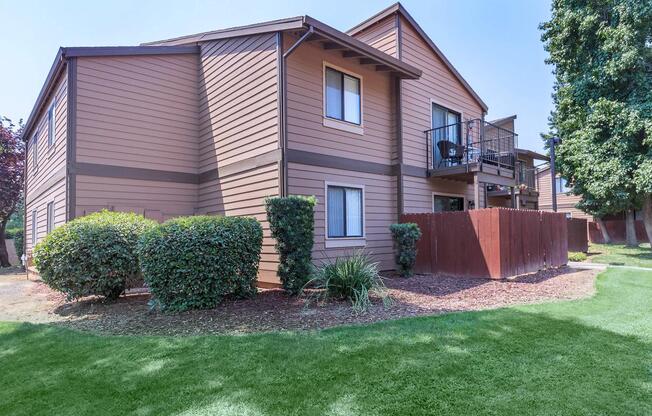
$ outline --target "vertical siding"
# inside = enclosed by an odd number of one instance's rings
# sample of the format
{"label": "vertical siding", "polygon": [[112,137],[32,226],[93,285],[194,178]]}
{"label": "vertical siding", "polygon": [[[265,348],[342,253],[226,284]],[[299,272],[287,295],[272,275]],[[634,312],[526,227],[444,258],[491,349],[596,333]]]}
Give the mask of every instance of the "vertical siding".
{"label": "vertical siding", "polygon": [[[278,55],[276,33],[200,43],[199,116],[200,123],[199,146],[199,171],[204,172],[235,164],[279,148]],[[265,197],[278,195],[280,181],[278,163],[268,165],[226,176],[200,184],[197,211],[201,214],[232,215],[253,217],[262,222],[264,237],[258,281],[265,283],[279,283],[276,273],[278,262],[266,217],[264,205]]]}
{"label": "vertical siding", "polygon": [[[288,148],[385,164],[391,163],[396,157],[396,143],[394,130],[395,120],[391,79],[387,73],[374,71],[373,66],[364,66],[359,64],[358,59],[344,59],[340,52],[325,51],[317,44],[307,43],[298,48],[290,57],[287,64],[288,84]],[[324,61],[362,77],[362,126],[365,131],[362,135],[324,126],[323,89],[323,69]],[[297,39],[287,37],[286,47]]]}
{"label": "vertical siding", "polygon": [[375,260],[379,262],[382,270],[394,269],[393,249],[389,226],[396,221],[397,216],[396,205],[396,179],[391,176],[380,175],[311,166],[291,163],[288,168],[289,190],[290,195],[313,195],[317,197],[318,203],[315,210],[315,244],[313,250],[313,259],[317,265],[322,261],[351,253],[354,248],[340,249],[326,249],[325,244],[326,237],[325,214],[325,182],[335,182],[354,185],[364,185],[365,189],[364,205],[366,244],[365,250],[373,256]]}
{"label": "vertical siding", "polygon": [[277,149],[279,138],[278,113],[278,87],[277,46],[276,33],[242,37],[200,43],[199,113],[200,125],[199,148],[199,168],[201,172],[221,167]]}
{"label": "vertical siding", "polygon": [[396,58],[398,58],[398,32],[396,16],[392,15],[387,18],[382,20],[358,33],[354,37],[363,42],[383,52]]}
{"label": "vertical siding", "polygon": [[91,163],[192,173],[197,173],[198,151],[198,62],[197,55],[176,55],[109,57],[93,57],[79,58],[77,66],[77,161]]}
{"label": "vertical siding", "polygon": [[[35,125],[35,132],[38,131],[38,168],[34,169],[32,162],[34,148],[31,143],[33,135],[29,137],[29,144],[27,152],[27,174],[26,221],[27,233],[25,240],[27,247],[27,254],[31,254],[32,248],[31,236],[33,226],[31,212],[36,209],[38,215],[36,227],[37,233],[37,242],[46,236],[46,207],[49,202],[54,202],[54,227],[66,222],[66,185],[65,176],[67,133],[67,74],[65,70],[53,89],[53,93]],[[55,111],[55,135],[52,147],[48,148],[47,138],[48,130],[47,110],[52,102],[52,100],[56,100]]]}
{"label": "vertical siding", "polygon": [[[539,192],[539,210],[552,211],[552,187],[550,169],[539,170],[536,178],[537,188]],[[593,217],[576,208],[575,205],[580,201],[581,197],[571,194],[566,194],[562,193],[557,195],[557,211],[566,213],[567,212],[571,213],[573,218],[584,218],[592,221]]]}

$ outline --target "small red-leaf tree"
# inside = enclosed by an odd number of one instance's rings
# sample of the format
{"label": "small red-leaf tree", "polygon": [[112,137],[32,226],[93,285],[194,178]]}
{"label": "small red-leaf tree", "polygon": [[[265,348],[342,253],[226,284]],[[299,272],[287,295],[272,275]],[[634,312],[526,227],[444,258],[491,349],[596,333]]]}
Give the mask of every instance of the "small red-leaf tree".
{"label": "small red-leaf tree", "polygon": [[8,220],[14,212],[20,199],[23,185],[25,150],[25,146],[21,136],[22,130],[22,123],[17,127],[7,118],[0,117],[0,267],[6,267],[10,266],[5,241],[5,230]]}

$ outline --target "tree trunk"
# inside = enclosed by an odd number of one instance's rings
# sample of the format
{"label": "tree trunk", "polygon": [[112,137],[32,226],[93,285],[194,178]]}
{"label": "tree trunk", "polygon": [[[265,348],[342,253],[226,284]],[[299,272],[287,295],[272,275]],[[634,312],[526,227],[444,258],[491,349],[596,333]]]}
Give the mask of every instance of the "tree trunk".
{"label": "tree trunk", "polygon": [[603,220],[600,218],[595,218],[596,221],[602,234],[603,239],[603,243],[607,244],[611,244],[611,240]]}
{"label": "tree trunk", "polygon": [[626,210],[626,245],[632,247],[638,247],[638,242],[636,237],[635,220],[635,214],[634,210]]}
{"label": "tree trunk", "polygon": [[5,242],[5,230],[7,222],[6,220],[0,223],[0,267],[8,267],[10,266],[8,253]]}
{"label": "tree trunk", "polygon": [[647,236],[652,248],[652,194],[647,194],[644,200],[643,207],[643,220]]}

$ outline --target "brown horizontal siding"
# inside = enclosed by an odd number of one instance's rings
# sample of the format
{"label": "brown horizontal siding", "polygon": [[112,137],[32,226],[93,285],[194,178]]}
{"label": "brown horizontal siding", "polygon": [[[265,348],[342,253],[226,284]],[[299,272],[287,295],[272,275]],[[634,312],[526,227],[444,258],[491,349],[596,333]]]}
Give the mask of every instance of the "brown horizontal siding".
{"label": "brown horizontal siding", "polygon": [[350,254],[355,249],[351,248],[341,249],[326,249],[325,244],[326,235],[325,218],[325,182],[336,182],[354,185],[365,185],[365,223],[366,245],[365,250],[373,256],[376,261],[380,262],[381,269],[386,270],[394,269],[393,249],[389,226],[397,221],[396,200],[396,177],[348,171],[290,163],[288,170],[288,189],[290,195],[299,195],[316,196],[318,201],[315,211],[315,244],[313,250],[313,259],[316,264],[336,257]]}
{"label": "brown horizontal siding", "polygon": [[[467,184],[466,182],[443,179],[405,176],[403,185],[404,205],[404,209],[406,213],[423,213],[432,212],[433,202],[433,193],[447,195],[457,195],[465,197],[467,202],[474,199],[473,185]],[[483,205],[484,194],[481,186],[481,193],[480,198]]]}
{"label": "brown horizontal siding", "polygon": [[406,62],[423,70],[420,80],[406,80],[402,82],[403,150],[404,162],[416,166],[426,166],[426,138],[424,131],[431,128],[431,100],[440,105],[455,111],[462,112],[464,119],[482,118],[482,109],[474,98],[429,46],[406,20],[401,18],[401,59]]}
{"label": "brown horizontal siding", "polygon": [[263,34],[263,35],[244,37],[200,43],[199,118],[200,122],[199,143],[199,170],[203,172],[247,159],[278,148],[279,135],[278,116],[278,88],[277,45],[276,34]]}
{"label": "brown horizontal siding", "polygon": [[276,275],[278,260],[274,247],[274,242],[270,235],[269,226],[266,219],[266,213],[264,203],[265,198],[278,195],[279,184],[278,163],[268,165],[200,184],[200,198],[198,204],[198,213],[202,214],[252,217],[260,221],[264,232],[263,248],[259,270],[259,281],[267,283],[278,283],[279,281]]}
{"label": "brown horizontal siding", "polygon": [[[536,177],[537,190],[539,191],[539,210],[552,211],[552,187],[550,169],[539,171]],[[581,197],[577,195],[562,193],[557,195],[557,212],[571,213],[573,218],[585,218],[592,222],[593,217],[574,206],[580,201]]]}
{"label": "brown horizontal siding", "polygon": [[[392,96],[391,80],[387,73],[374,71],[373,66],[360,66],[357,59],[344,59],[340,52],[325,51],[317,44],[308,43],[300,46],[290,57],[287,64],[288,82],[288,149],[316,152],[327,155],[351,158],[367,161],[388,164],[396,159],[396,145],[393,132],[395,124]],[[324,61],[362,77],[362,125],[365,132],[361,135],[324,126],[323,91],[323,65]],[[296,40],[287,36],[286,48]]]}
{"label": "brown horizontal siding", "polygon": [[[55,215],[54,227],[66,222],[66,194],[65,169],[66,161],[68,102],[67,97],[67,71],[64,71],[53,90],[54,91],[36,122],[34,131],[38,133],[38,167],[34,168],[32,161],[34,148],[31,141],[33,136],[28,138],[30,140],[27,152],[26,226],[27,230],[25,241],[27,248],[27,254],[30,254],[33,248],[31,241],[32,223],[32,211],[36,210],[38,215],[37,226],[37,243],[46,235],[47,204],[54,201]],[[47,111],[52,100],[56,100],[55,111],[55,130],[53,145],[48,149],[48,124]]]}
{"label": "brown horizontal siding", "polygon": [[145,56],[113,57],[90,57],[78,58],[77,71],[77,161],[81,162],[130,167],[156,169],[190,173],[197,173],[198,151],[198,59],[196,55]]}
{"label": "brown horizontal siding", "polygon": [[354,37],[363,42],[387,54],[398,58],[398,29],[396,25],[397,20],[395,15],[392,15],[367,28],[362,31],[357,33]]}

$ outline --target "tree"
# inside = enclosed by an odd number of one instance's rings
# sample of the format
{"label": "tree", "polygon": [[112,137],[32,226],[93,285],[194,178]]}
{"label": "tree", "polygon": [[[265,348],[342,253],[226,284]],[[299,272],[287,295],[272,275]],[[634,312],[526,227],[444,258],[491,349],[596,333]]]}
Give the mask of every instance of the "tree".
{"label": "tree", "polygon": [[22,128],[22,124],[17,128],[10,120],[0,117],[0,267],[9,267],[8,255],[5,243],[5,231],[7,223],[14,212],[20,199],[23,186],[24,162],[24,151],[25,147],[21,137]]}
{"label": "tree", "polygon": [[[553,96],[555,107],[550,122],[553,132],[564,139],[557,152],[559,173],[572,181],[575,193],[582,197],[578,207],[601,218],[605,214],[626,212],[628,244],[636,244],[633,215],[635,209],[652,204],[652,166],[650,162],[652,127],[652,2],[636,0],[553,0],[551,20],[539,26],[543,31],[542,39],[549,54],[548,63],[554,65],[555,83]],[[652,232],[652,212],[646,222],[646,226]]]}

